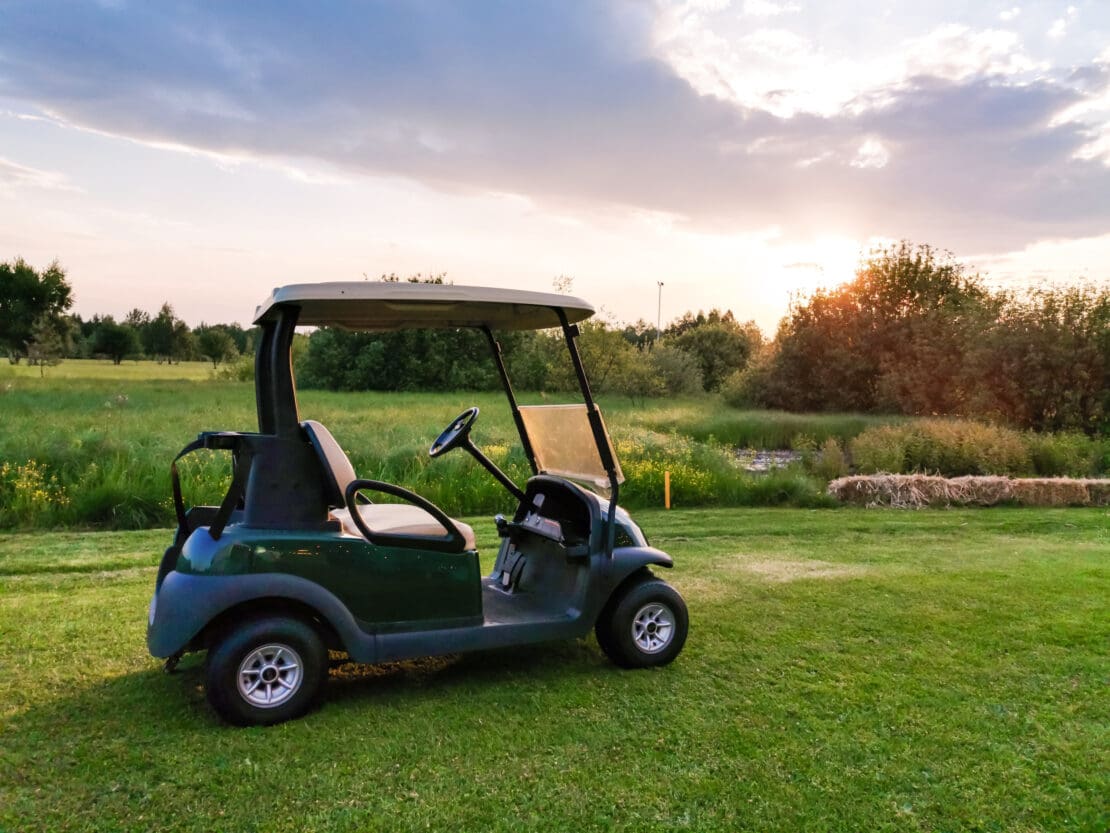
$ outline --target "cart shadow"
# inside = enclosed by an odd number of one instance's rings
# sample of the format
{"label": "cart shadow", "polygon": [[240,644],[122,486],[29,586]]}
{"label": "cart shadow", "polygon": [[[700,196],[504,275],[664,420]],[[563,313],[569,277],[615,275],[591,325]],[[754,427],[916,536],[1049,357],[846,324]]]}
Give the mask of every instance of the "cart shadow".
{"label": "cart shadow", "polygon": [[516,683],[525,678],[533,683],[555,682],[573,677],[598,675],[609,665],[595,645],[583,640],[573,642],[523,646],[373,665],[346,663],[332,668],[325,696],[329,704],[342,704],[386,698],[408,698],[421,699],[451,696],[455,690],[464,689],[469,692]]}
{"label": "cart shadow", "polygon": [[[418,705],[429,700],[451,699],[464,690],[468,695],[528,681],[529,685],[564,682],[569,678],[602,676],[610,667],[595,644],[582,640],[575,642],[510,648],[376,665],[345,663],[331,669],[323,696],[324,711],[366,708],[366,704]],[[204,689],[204,655],[187,655],[173,674],[166,674],[158,666],[117,676],[35,705],[8,717],[4,730],[48,746],[61,734],[76,728],[92,737],[147,737],[156,733],[160,744],[172,743],[226,728],[207,704]]]}

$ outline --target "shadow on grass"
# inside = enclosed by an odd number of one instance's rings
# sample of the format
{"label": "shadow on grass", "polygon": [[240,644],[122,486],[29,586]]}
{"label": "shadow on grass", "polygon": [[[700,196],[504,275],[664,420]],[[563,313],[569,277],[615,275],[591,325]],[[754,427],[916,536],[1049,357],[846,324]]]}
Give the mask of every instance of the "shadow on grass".
{"label": "shadow on grass", "polygon": [[[348,662],[333,666],[323,694],[322,707],[315,711],[342,718],[386,703],[392,709],[414,707],[433,701],[457,702],[459,694],[496,697],[502,687],[508,692],[521,687],[548,689],[574,684],[574,680],[605,677],[616,671],[592,641],[579,640],[373,665]],[[116,676],[32,707],[10,719],[6,732],[24,738],[32,747],[60,732],[74,730],[89,738],[104,735],[141,738],[157,731],[161,741],[172,741],[223,726],[206,702],[204,688],[204,653],[187,655],[173,674],[166,674],[154,663],[149,669]]]}

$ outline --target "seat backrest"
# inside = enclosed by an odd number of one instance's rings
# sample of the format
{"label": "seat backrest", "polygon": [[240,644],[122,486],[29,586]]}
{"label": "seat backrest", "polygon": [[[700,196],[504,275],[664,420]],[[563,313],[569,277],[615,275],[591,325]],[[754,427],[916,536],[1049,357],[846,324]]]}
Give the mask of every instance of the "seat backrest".
{"label": "seat backrest", "polygon": [[356,479],[356,474],[350,461],[328,429],[317,421],[310,420],[300,423],[319,458],[324,475],[325,496],[330,507],[341,508],[346,506],[345,496],[348,485]]}

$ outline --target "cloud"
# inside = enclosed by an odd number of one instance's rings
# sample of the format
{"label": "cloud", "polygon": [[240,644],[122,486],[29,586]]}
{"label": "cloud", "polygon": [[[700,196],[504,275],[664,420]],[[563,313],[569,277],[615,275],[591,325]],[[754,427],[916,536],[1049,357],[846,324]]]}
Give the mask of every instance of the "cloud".
{"label": "cloud", "polygon": [[[630,1],[590,6],[557,2],[430,2],[354,4],[298,16],[279,3],[258,14],[241,5],[142,4],[119,9],[85,4],[8,4],[0,32],[0,95],[33,105],[71,124],[151,143],[266,159],[307,171],[314,163],[345,176],[362,174],[409,177],[441,189],[520,194],[539,202],[583,210],[616,204],[718,232],[782,225],[798,234],[826,233],[902,237],[982,251],[1026,242],[1044,233],[1089,234],[1110,224],[1110,172],[1100,159],[1076,156],[1093,138],[1086,116],[1053,122],[1055,115],[1086,100],[1089,88],[1067,78],[1012,78],[1027,66],[1017,43],[1004,34],[940,28],[930,34],[933,52],[908,50],[898,69],[853,88],[851,105],[783,114],[765,101],[793,96],[792,89],[769,90],[758,102],[700,90],[659,49],[656,7]],[[804,37],[782,28],[751,31],[747,49],[797,58],[810,46]],[[690,37],[713,39],[695,26]]]}
{"label": "cloud", "polygon": [[65,176],[56,172],[45,171],[23,165],[4,158],[0,156],[0,188],[25,187],[58,191],[80,192],[80,189],[70,184]]}
{"label": "cloud", "polygon": [[886,166],[890,158],[890,154],[881,142],[877,138],[869,137],[863,141],[850,164],[854,167],[865,169],[880,169]]}
{"label": "cloud", "polygon": [[768,17],[797,12],[801,11],[801,7],[795,3],[780,3],[769,0],[745,0],[743,7],[744,14],[759,17]]}

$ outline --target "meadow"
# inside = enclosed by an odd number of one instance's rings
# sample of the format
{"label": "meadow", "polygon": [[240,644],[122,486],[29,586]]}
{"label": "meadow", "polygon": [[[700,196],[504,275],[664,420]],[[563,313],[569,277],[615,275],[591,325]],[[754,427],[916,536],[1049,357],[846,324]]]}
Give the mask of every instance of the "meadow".
{"label": "meadow", "polygon": [[[1110,472],[1110,438],[1090,438],[1075,434],[1035,435],[974,422],[842,414],[801,414],[733,409],[716,396],[636,400],[616,395],[600,395],[601,404],[627,480],[620,499],[632,509],[663,505],[665,472],[670,472],[672,501],[676,507],[757,506],[832,507],[837,502],[825,492],[828,481],[848,472],[842,459],[850,451],[863,471],[928,471],[947,475],[984,474],[1098,477]],[[81,527],[131,529],[168,525],[172,519],[168,466],[178,450],[203,430],[256,430],[253,384],[217,377],[210,364],[68,360],[39,376],[39,367],[0,365],[0,529]],[[505,491],[466,454],[457,452],[433,461],[426,456],[429,443],[455,415],[474,404],[483,410],[473,436],[490,457],[520,483],[529,472],[503,395],[489,392],[400,393],[299,391],[302,417],[317,419],[329,427],[349,455],[360,476],[398,483],[416,491],[453,514],[490,514],[507,509]],[[180,466],[188,503],[219,503],[230,479],[226,453],[206,452],[188,457]],[[745,470],[736,449],[795,449],[806,462],[755,475]],[[523,403],[571,401],[564,395],[520,393]]]}
{"label": "meadow", "polygon": [[[622,672],[607,662],[593,639],[372,668],[346,666],[333,671],[325,706],[301,720],[267,729],[230,729],[217,722],[203,698],[200,656],[189,656],[170,677],[144,650],[145,616],[157,558],[171,531],[4,534],[0,543],[0,831],[310,831],[437,830],[1098,831],[1110,825],[1110,700],[1106,698],[1110,637],[1110,518],[1104,509],[889,512],[735,509],[638,512],[651,541],[674,555],[677,567],[665,576],[684,592],[691,614],[691,639],[674,665],[652,671]],[[472,518],[488,569],[496,539],[489,517]]]}
{"label": "meadow", "polygon": [[[0,368],[0,528],[49,528],[80,525],[127,529],[166,525],[172,521],[168,468],[176,452],[203,430],[257,430],[253,384],[213,379],[210,365],[66,361],[39,378],[35,367]],[[466,454],[459,452],[431,461],[426,448],[452,418],[473,404],[483,411],[473,434],[477,443],[519,483],[529,473],[504,396],[499,393],[338,393],[304,390],[298,392],[302,415],[325,423],[348,453],[360,476],[399,483],[415,490],[455,515],[504,511],[507,493]],[[670,472],[675,506],[768,504],[832,505],[819,481],[796,469],[755,477],[743,471],[729,445],[693,437],[691,428],[709,416],[719,425],[727,409],[714,399],[656,400],[635,404],[625,397],[600,397],[628,482],[621,501],[632,507],[663,504],[665,470]],[[218,503],[229,481],[227,454],[206,451],[182,461],[183,486],[190,503]],[[566,401],[541,394],[521,394],[522,403]],[[836,417],[814,416],[810,428],[834,424]],[[775,415],[768,416],[759,430],[774,436]],[[763,445],[755,432],[743,443],[730,436],[729,443]]]}

